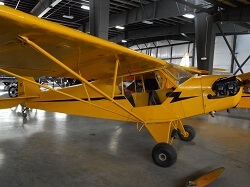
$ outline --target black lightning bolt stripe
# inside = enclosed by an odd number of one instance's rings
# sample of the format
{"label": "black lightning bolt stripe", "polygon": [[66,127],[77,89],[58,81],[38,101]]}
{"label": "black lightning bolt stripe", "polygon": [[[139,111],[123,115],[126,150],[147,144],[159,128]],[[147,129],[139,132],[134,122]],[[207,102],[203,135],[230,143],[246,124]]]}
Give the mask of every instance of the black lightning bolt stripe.
{"label": "black lightning bolt stripe", "polygon": [[[80,101],[76,99],[68,99],[66,100],[49,100],[45,101],[47,100],[43,101],[36,101],[39,102],[69,102]],[[114,97],[114,101],[115,100],[127,99],[123,96],[118,96]],[[101,98],[90,98],[92,102],[93,101],[102,100],[107,99],[103,97]],[[82,98],[82,100],[88,101],[88,99],[86,98]]]}
{"label": "black lightning bolt stripe", "polygon": [[180,98],[180,96],[182,92],[173,92],[171,93],[167,93],[166,96],[169,97],[173,97],[173,98],[170,103],[172,103],[184,100],[196,97],[198,96],[183,97]]}

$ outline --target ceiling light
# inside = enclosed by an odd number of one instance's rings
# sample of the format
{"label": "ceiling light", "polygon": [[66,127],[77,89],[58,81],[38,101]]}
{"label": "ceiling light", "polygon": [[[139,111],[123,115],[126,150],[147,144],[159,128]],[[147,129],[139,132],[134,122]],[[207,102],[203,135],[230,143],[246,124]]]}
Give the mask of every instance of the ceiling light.
{"label": "ceiling light", "polygon": [[122,43],[127,43],[127,40],[121,40]]}
{"label": "ceiling light", "polygon": [[185,33],[181,33],[182,36],[187,37],[188,37]]}
{"label": "ceiling light", "polygon": [[4,2],[0,2],[0,5],[4,5]]}
{"label": "ceiling light", "polygon": [[190,19],[193,19],[195,16],[193,14],[188,13],[186,14],[185,14],[182,16]]}
{"label": "ceiling light", "polygon": [[147,20],[143,20],[145,21],[142,21],[142,23],[147,24],[153,24],[153,22]]}
{"label": "ceiling light", "polygon": [[72,15],[65,15],[61,16],[67,19],[74,19],[74,16]]}
{"label": "ceiling light", "polygon": [[90,10],[90,7],[85,5],[82,5],[81,8],[86,10]]}
{"label": "ceiling light", "polygon": [[122,30],[124,30],[126,28],[122,26],[116,26],[115,28]]}

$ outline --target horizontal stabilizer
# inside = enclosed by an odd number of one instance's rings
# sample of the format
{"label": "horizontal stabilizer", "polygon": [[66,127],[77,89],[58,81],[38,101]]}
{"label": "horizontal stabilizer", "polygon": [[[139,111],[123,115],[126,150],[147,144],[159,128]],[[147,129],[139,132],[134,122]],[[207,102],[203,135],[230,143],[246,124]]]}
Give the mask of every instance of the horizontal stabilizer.
{"label": "horizontal stabilizer", "polygon": [[20,104],[24,103],[26,99],[31,98],[36,98],[34,97],[18,97],[16,98],[8,98],[0,99],[0,109],[11,108],[17,106],[19,104]]}

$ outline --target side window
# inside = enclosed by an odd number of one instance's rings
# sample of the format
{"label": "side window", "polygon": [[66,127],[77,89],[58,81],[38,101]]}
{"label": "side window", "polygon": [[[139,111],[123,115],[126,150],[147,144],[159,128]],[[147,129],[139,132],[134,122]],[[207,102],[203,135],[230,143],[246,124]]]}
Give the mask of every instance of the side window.
{"label": "side window", "polygon": [[166,99],[167,98],[167,94],[172,93],[173,89],[167,85],[168,82],[166,77],[161,73],[157,71],[153,72],[149,72],[144,74],[137,75],[135,76],[125,77],[123,82],[124,92],[125,97],[126,97],[131,104],[132,106],[137,107],[149,106],[158,105],[162,104]]}

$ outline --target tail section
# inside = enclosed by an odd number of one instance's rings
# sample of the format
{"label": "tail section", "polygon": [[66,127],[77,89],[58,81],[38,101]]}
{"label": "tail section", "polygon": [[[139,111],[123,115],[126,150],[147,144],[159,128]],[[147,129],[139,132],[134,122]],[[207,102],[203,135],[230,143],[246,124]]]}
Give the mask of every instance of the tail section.
{"label": "tail section", "polygon": [[[32,98],[39,97],[41,91],[40,90],[39,86],[36,85],[19,79],[18,82],[18,97],[14,98],[6,98],[0,99],[0,109],[11,108],[16,106],[19,104],[25,105],[27,99]],[[24,77],[30,80],[35,81],[34,78],[30,77]]]}
{"label": "tail section", "polygon": [[[30,98],[31,97],[37,97],[39,96],[41,91],[39,87],[39,86],[36,85],[26,81],[24,81],[20,79],[18,79],[18,97]],[[35,81],[34,78],[30,77],[26,77],[24,78],[28,79],[32,81]]]}

